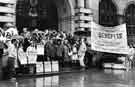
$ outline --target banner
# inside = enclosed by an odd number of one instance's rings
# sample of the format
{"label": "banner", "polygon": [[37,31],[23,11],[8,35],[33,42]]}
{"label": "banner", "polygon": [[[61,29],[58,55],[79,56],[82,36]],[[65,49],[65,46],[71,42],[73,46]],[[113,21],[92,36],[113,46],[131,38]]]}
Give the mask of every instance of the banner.
{"label": "banner", "polygon": [[5,31],[5,36],[8,38],[10,38],[15,35],[18,35],[18,33],[17,29],[14,28],[10,28]]}
{"label": "banner", "polygon": [[92,50],[104,52],[113,53],[124,54],[128,54],[128,49],[127,40],[126,25],[127,24],[118,25],[120,26],[110,27],[104,27],[93,22],[92,21],[91,36],[91,46]]}
{"label": "banner", "polygon": [[18,35],[18,32],[16,28],[10,28],[5,31],[4,30],[0,28],[0,41],[1,41],[5,42],[7,39],[11,39],[13,36]]}

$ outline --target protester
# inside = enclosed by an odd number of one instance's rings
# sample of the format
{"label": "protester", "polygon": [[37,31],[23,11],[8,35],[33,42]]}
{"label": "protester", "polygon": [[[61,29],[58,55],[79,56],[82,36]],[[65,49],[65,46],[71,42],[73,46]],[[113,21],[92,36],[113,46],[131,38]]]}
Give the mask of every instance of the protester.
{"label": "protester", "polygon": [[68,41],[66,39],[63,44],[64,46],[64,66],[69,66],[70,62],[70,58],[68,54],[69,52]]}
{"label": "protester", "polygon": [[23,28],[23,30],[21,34],[19,34],[25,38],[29,38],[30,36],[30,31],[28,31],[28,28]]}
{"label": "protester", "polygon": [[4,31],[8,34],[9,33],[11,35],[18,35],[19,34],[17,28],[15,27],[16,26],[10,23],[8,23],[5,25],[6,31]]}
{"label": "protester", "polygon": [[17,48],[16,44],[17,46],[17,41],[15,39],[11,41],[12,42],[8,44],[8,54],[9,52],[8,59],[7,67],[8,69],[8,75],[9,79],[15,79],[13,77],[15,76],[16,72],[15,71],[15,67],[17,67],[16,63],[17,65],[16,61],[17,63]]}
{"label": "protester", "polygon": [[57,44],[55,44],[56,53],[56,57],[59,62],[61,68],[62,66],[63,68],[64,57],[63,59],[64,55],[64,47],[60,39],[58,39],[57,42]]}
{"label": "protester", "polygon": [[75,63],[76,65],[78,58],[78,53],[77,55],[78,50],[77,49],[77,45],[75,43],[72,47],[72,53],[73,51],[72,58],[72,63]]}
{"label": "protester", "polygon": [[125,60],[126,70],[128,71],[132,68],[133,58],[134,60],[135,51],[133,47],[134,46],[130,46],[128,55],[127,55]]}
{"label": "protester", "polygon": [[87,49],[86,45],[84,41],[84,38],[82,38],[80,42],[80,46],[78,51],[78,55],[81,67],[85,68],[86,66],[84,62],[84,59],[85,53]]}
{"label": "protester", "polygon": [[0,42],[0,58],[2,58],[3,52],[4,44],[1,40]]}
{"label": "protester", "polygon": [[45,45],[45,54],[44,52],[45,56],[45,59],[46,61],[49,60],[47,61],[51,60],[52,62],[52,60],[56,61],[55,55],[56,51],[54,44],[52,39],[50,39]]}
{"label": "protester", "polygon": [[[68,68],[73,63],[76,63],[79,59],[81,67],[85,67],[84,60],[85,53],[86,49],[86,45],[84,39],[81,40],[81,43],[80,43],[75,39],[73,35],[69,33],[69,34],[66,33],[61,31],[59,32],[58,32],[54,30],[46,30],[43,32],[38,29],[36,29],[33,31],[28,31],[28,28],[26,27],[23,28],[23,32],[20,34],[23,38],[23,40],[14,39],[12,40],[11,36],[17,35],[19,36],[17,32],[16,32],[14,27],[9,24],[7,25],[9,26],[5,26],[6,30],[4,33],[7,32],[11,33],[12,32],[9,32],[13,30],[14,34],[10,34],[10,38],[7,38],[11,40],[10,42],[9,40],[7,44],[8,48],[8,57],[6,69],[7,75],[9,78],[10,79],[15,76],[16,72],[15,69],[18,68],[18,64],[17,63],[22,60],[19,60],[18,62],[19,57],[18,59],[17,53],[21,51],[16,50],[20,48],[18,45],[22,44],[21,45],[21,48],[22,46],[24,52],[28,52],[27,51],[30,46],[34,46],[32,47],[37,51],[35,52],[37,55],[37,61],[35,62],[53,61],[58,61],[61,69],[62,68],[69,64]],[[37,50],[39,46],[43,45],[44,49],[44,55],[38,55],[38,54]],[[3,47],[1,53],[0,55],[4,54],[3,53]],[[1,46],[3,43],[4,42],[1,42]],[[40,51],[39,49],[38,51]],[[8,30],[9,29],[11,30]]]}
{"label": "protester", "polygon": [[[7,77],[8,71],[7,64],[8,60],[8,56],[9,52],[8,53],[8,48],[7,44],[4,44],[3,52],[2,59],[2,79],[4,80],[8,79],[8,75]],[[8,43],[8,42],[7,41],[7,43]]]}

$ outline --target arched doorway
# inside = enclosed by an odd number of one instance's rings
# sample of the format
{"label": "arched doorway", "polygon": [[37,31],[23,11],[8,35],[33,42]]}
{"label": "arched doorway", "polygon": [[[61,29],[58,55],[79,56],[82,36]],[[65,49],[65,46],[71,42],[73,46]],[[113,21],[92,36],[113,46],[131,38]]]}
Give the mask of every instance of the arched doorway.
{"label": "arched doorway", "polygon": [[101,0],[99,3],[99,24],[103,25],[104,26],[114,26],[118,25],[117,12],[117,8],[115,4],[114,4],[112,0]]}
{"label": "arched doorway", "polygon": [[128,5],[126,9],[125,10],[125,19],[127,26],[127,34],[128,38],[130,41],[128,42],[134,41],[135,42],[134,38],[135,36],[135,3],[131,3],[133,4]]}
{"label": "arched doorway", "polygon": [[[71,2],[70,4],[69,0],[56,0],[58,1],[52,0],[18,0],[16,8],[16,24],[19,30],[20,31],[21,31],[23,27],[28,27],[34,29],[32,28],[37,28],[41,30],[48,29],[62,30],[66,31],[72,28],[72,14],[74,14],[70,11],[72,11]],[[36,16],[30,16],[29,14],[31,9],[33,5],[32,6],[31,1],[37,1],[37,5],[36,3],[35,8],[36,10],[38,15]]]}

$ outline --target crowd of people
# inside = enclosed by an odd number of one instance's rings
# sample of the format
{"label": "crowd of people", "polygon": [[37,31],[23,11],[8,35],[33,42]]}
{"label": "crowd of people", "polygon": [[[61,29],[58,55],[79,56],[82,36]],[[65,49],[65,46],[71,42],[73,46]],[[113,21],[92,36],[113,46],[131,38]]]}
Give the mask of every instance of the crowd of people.
{"label": "crowd of people", "polygon": [[[39,31],[41,30],[36,29],[32,31],[30,31],[26,28],[23,28],[23,32],[19,33],[18,34],[17,29],[11,26],[6,27],[11,30],[15,30],[15,34],[12,34],[10,38],[10,36],[7,37],[6,35],[6,39],[1,39],[0,43],[1,47],[0,52],[1,53],[0,56],[2,59],[2,68],[5,75],[8,75],[8,78],[13,78],[16,73],[15,69],[19,67],[20,61],[18,57],[20,51],[19,50],[21,47],[23,50],[23,52],[26,52],[28,48],[28,47],[32,46],[36,48],[38,44],[39,45],[42,45],[44,48],[44,54],[38,55],[37,56],[37,62],[40,61],[59,61],[59,66],[62,67],[69,66],[77,63],[78,61],[79,63],[79,65],[83,68],[87,67],[86,66],[84,62],[85,53],[87,49],[86,42],[87,44],[87,39],[83,37],[84,38],[78,38],[73,35],[69,33],[70,34],[61,31],[51,30]],[[2,28],[1,30],[1,34],[2,34],[4,30]]]}
{"label": "crowd of people", "polygon": [[[21,34],[25,37],[24,42],[25,40],[23,48],[25,49],[29,46],[25,46],[27,45],[34,44],[32,45],[40,44],[44,45],[44,56],[39,55],[37,58],[37,61],[54,61],[58,60],[61,67],[66,66],[64,65],[68,65],[69,62],[76,63],[78,61],[80,61],[80,65],[83,67],[85,67],[85,65],[83,61],[85,55],[86,49],[87,51],[86,42],[86,38],[75,38],[72,34],[68,34],[61,31],[62,32],[60,32],[53,30],[45,30],[45,32],[41,31],[40,31],[37,29],[36,29],[32,32],[27,31],[26,27],[25,29],[24,27],[24,32]],[[32,35],[29,34],[33,33],[32,34]]]}
{"label": "crowd of people", "polygon": [[[58,61],[59,63],[60,68],[67,67],[72,67],[73,65],[77,65],[82,68],[85,69],[87,66],[86,62],[87,63],[91,61],[93,61],[90,63],[96,63],[99,55],[99,60],[101,57],[102,52],[97,52],[91,51],[94,53],[89,53],[88,50],[88,46],[90,46],[90,43],[89,43],[87,38],[85,37],[79,37],[75,35],[61,31],[52,30],[46,29],[43,31],[42,31],[38,29],[37,28],[32,31],[29,31],[28,28],[23,28],[23,31],[18,33],[17,29],[13,26],[9,26],[9,25],[3,28],[5,29],[0,28],[0,55],[2,67],[3,74],[4,78],[6,77],[10,79],[16,75],[16,68],[18,68],[20,67],[22,63],[21,63],[23,59],[27,59],[28,57],[27,53],[31,46],[32,49],[30,50],[34,51],[35,49],[35,55],[37,56],[31,56],[34,60],[34,57],[36,57],[36,62],[53,61]],[[19,58],[23,53],[26,53],[26,58],[23,57]],[[40,52],[37,52],[38,47],[39,49],[39,45],[41,49],[38,50]],[[134,54],[134,52],[129,52],[132,54]],[[34,62],[30,61],[28,62],[32,62],[32,63]]]}

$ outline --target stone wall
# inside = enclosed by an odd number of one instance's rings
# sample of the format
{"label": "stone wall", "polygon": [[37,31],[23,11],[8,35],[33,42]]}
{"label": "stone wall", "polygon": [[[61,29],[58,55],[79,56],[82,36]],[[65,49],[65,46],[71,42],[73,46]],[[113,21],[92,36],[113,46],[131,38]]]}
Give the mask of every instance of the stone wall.
{"label": "stone wall", "polygon": [[[128,5],[132,3],[135,3],[135,0],[113,0],[114,3],[117,7],[119,16],[120,15],[124,15],[125,14],[125,10]],[[98,13],[99,15],[98,11],[99,13],[99,2],[102,0],[90,0],[90,8],[91,8],[93,12],[93,17],[94,15],[93,19],[94,17],[94,21],[98,23],[98,22],[99,18],[98,20],[99,16]]]}
{"label": "stone wall", "polygon": [[[0,5],[0,23],[3,23],[1,24],[6,23],[11,23],[15,24],[15,12],[16,4],[16,0],[0,0],[1,5],[0,3],[1,7]],[[3,27],[2,24],[0,27]]]}

